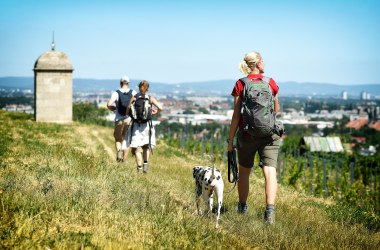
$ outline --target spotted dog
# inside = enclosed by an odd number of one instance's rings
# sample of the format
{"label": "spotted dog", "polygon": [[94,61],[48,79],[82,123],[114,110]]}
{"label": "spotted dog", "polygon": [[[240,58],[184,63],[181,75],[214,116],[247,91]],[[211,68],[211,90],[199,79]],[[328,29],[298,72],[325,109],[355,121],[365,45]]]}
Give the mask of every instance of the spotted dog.
{"label": "spotted dog", "polygon": [[193,169],[193,177],[195,180],[195,188],[196,202],[198,214],[202,213],[200,212],[200,196],[202,195],[204,200],[206,204],[206,211],[211,213],[213,205],[213,196],[215,191],[217,198],[218,204],[217,209],[216,226],[217,228],[219,224],[220,212],[222,206],[223,198],[224,182],[223,184],[222,176],[220,171],[215,169],[215,166],[211,167],[195,166]]}

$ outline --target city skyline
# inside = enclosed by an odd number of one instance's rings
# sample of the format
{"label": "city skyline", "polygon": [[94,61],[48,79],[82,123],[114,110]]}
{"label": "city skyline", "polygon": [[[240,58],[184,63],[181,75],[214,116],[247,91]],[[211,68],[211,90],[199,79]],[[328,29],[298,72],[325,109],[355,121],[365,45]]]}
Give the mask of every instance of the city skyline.
{"label": "city skyline", "polygon": [[0,44],[0,77],[11,76],[32,76],[34,63],[40,55],[49,50],[53,31],[55,35],[56,50],[65,52],[74,64],[74,78],[117,79],[126,74],[135,79],[146,79],[157,82],[172,83],[196,82],[225,79],[236,79],[242,76],[237,67],[245,53],[255,50],[261,52],[266,63],[266,74],[272,77],[279,82],[294,81],[299,82],[320,82],[338,84],[364,84],[379,83],[377,71],[380,65],[380,51],[377,46],[380,42],[380,4],[376,1],[298,1],[272,1],[268,4],[261,1],[194,1],[188,2],[166,1],[54,1],[50,2],[42,1],[34,2],[23,0],[2,0],[0,4],[0,33],[2,37]]}

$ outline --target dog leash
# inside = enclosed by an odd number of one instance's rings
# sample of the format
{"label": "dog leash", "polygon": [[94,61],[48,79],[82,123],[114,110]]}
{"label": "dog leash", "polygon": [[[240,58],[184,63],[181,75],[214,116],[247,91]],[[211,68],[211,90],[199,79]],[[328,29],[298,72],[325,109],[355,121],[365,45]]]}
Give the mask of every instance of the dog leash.
{"label": "dog leash", "polygon": [[233,190],[236,186],[239,179],[237,163],[236,158],[236,147],[233,147],[233,150],[230,152],[228,152],[228,180],[230,183],[234,183],[234,185],[232,188],[228,193],[232,192]]}

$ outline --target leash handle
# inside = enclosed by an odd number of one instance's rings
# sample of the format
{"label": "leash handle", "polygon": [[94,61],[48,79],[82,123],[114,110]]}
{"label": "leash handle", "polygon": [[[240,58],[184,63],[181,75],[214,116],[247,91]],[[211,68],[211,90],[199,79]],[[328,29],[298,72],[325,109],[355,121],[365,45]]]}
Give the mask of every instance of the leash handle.
{"label": "leash handle", "polygon": [[228,155],[228,181],[231,183],[235,183],[235,186],[239,178],[238,175],[238,171],[236,157],[236,147],[234,146],[232,151],[230,152],[229,150]]}
{"label": "leash handle", "polygon": [[228,193],[230,193],[233,191],[237,184],[238,178],[239,180],[238,171],[236,157],[236,147],[234,146],[232,151],[230,152],[229,150],[228,155],[228,180],[230,183],[234,183],[234,185]]}

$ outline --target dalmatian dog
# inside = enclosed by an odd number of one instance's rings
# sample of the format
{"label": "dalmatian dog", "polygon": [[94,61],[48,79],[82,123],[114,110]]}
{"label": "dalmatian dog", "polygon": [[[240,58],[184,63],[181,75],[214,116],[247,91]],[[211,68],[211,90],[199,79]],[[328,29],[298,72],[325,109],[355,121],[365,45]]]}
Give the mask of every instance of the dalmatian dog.
{"label": "dalmatian dog", "polygon": [[219,225],[220,212],[222,205],[223,199],[224,181],[223,183],[221,172],[214,167],[195,166],[193,169],[193,177],[195,180],[195,188],[196,202],[197,210],[198,214],[201,214],[200,207],[200,197],[202,194],[206,206],[206,210],[208,214],[212,211],[213,203],[213,198],[214,192],[216,193],[218,205],[217,207],[216,226],[217,228]]}

